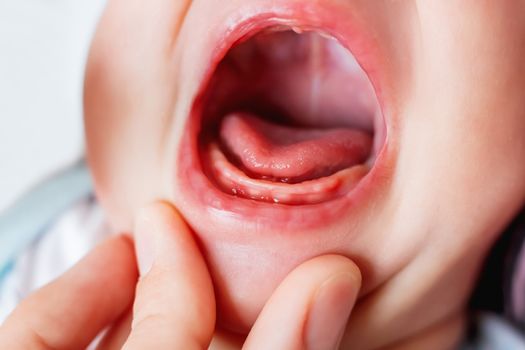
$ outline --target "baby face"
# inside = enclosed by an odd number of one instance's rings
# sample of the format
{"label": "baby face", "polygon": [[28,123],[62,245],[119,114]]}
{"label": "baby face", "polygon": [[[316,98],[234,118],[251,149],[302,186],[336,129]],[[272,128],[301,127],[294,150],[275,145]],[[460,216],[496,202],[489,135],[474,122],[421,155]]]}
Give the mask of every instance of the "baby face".
{"label": "baby face", "polygon": [[525,64],[525,1],[499,1],[239,0],[147,1],[109,0],[93,44],[86,75],[85,102],[88,155],[99,197],[116,229],[130,231],[135,210],[154,199],[168,199],[184,214],[200,242],[215,283],[220,327],[246,333],[271,293],[287,273],[306,259],[326,253],[343,254],[357,263],[363,273],[363,286],[344,341],[356,348],[376,348],[461,315],[486,251],[525,200]]}

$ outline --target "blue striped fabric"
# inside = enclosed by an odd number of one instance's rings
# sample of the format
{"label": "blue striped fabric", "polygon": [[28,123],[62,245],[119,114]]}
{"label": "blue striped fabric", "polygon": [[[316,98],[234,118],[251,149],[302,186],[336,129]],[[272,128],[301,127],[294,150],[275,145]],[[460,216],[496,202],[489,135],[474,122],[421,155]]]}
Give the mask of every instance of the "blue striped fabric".
{"label": "blue striped fabric", "polygon": [[93,188],[89,172],[84,161],[80,161],[74,166],[50,178],[33,189],[0,215],[0,283],[9,271],[13,260],[43,233],[58,215],[82,197],[92,193]]}

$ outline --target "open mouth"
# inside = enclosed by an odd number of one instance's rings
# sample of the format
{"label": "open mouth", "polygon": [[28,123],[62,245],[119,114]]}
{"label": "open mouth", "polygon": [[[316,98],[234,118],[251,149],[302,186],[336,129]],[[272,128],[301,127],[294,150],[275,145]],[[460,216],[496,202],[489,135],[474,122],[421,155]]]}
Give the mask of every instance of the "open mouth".
{"label": "open mouth", "polygon": [[312,2],[308,11],[294,3],[284,2],[280,5],[268,8],[254,4],[239,12],[240,16],[222,22],[210,39],[211,45],[204,50],[202,78],[192,104],[177,158],[177,176],[180,180],[177,191],[186,205],[192,208],[199,221],[256,232],[274,230],[291,233],[331,225],[337,225],[374,195],[386,182],[392,169],[393,149],[387,148],[387,124],[382,112],[389,106],[388,84],[383,78],[384,57],[364,24],[352,18],[350,11],[318,2]]}
{"label": "open mouth", "polygon": [[247,200],[284,205],[309,205],[323,203],[343,196],[354,189],[373,166],[384,142],[383,119],[375,91],[366,74],[350,51],[334,38],[320,31],[302,30],[281,25],[273,25],[246,37],[234,44],[218,65],[209,82],[202,97],[202,108],[198,138],[199,157],[204,174],[215,187],[227,195]]}

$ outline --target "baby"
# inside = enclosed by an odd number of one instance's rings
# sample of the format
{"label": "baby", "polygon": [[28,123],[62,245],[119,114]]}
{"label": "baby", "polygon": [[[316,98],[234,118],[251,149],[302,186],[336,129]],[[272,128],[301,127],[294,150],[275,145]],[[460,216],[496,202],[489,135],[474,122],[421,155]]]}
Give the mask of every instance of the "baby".
{"label": "baby", "polygon": [[[156,271],[151,251],[161,254],[161,269],[188,275],[199,288],[183,291],[168,281],[158,293],[137,291],[136,303],[144,304],[148,298],[163,300],[168,289],[191,303],[213,289],[186,322],[203,324],[231,335],[216,338],[213,344],[219,348],[241,343],[248,334],[247,348],[454,349],[462,342],[466,329],[468,303],[488,251],[525,203],[525,1],[227,0],[128,1],[110,0],[94,37],[85,81],[85,120],[89,162],[97,197],[114,232],[133,232],[143,282]],[[134,329],[128,339],[136,348],[153,344],[137,341],[141,308],[136,305]],[[23,324],[25,303],[4,327]],[[153,242],[165,230],[181,237]],[[137,217],[141,207],[159,199],[171,204],[155,204]],[[113,247],[121,263],[134,258]],[[132,272],[126,273],[126,285],[135,285]],[[192,231],[187,229],[171,206],[175,207]],[[207,346],[210,339],[205,336],[195,345]],[[123,300],[133,299],[132,293],[121,291]],[[100,258],[109,248],[105,244],[97,253]],[[304,329],[294,323],[304,319]],[[324,305],[317,318],[317,305]],[[334,325],[344,323],[344,332]]]}

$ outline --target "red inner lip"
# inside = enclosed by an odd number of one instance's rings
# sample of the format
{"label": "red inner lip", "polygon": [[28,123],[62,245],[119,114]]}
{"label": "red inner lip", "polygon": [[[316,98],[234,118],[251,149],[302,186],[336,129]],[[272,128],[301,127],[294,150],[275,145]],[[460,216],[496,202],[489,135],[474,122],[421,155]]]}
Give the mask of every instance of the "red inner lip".
{"label": "red inner lip", "polygon": [[[341,216],[366,197],[373,188],[372,184],[377,184],[385,179],[384,175],[390,168],[386,154],[386,125],[383,119],[375,126],[374,165],[352,190],[327,202],[323,201],[309,205],[294,206],[278,205],[234,197],[220,189],[205,174],[206,170],[201,161],[198,142],[205,123],[206,95],[213,77],[213,72],[235,44],[269,27],[283,25],[320,31],[336,38],[346,47],[356,48],[357,57],[367,57],[367,65],[361,65],[377,74],[375,62],[377,57],[373,48],[365,52],[366,46],[372,48],[373,40],[363,40],[364,35],[358,36],[355,26],[348,20],[348,14],[338,19],[337,12],[317,4],[315,16],[311,18],[313,12],[304,12],[298,9],[283,8],[271,13],[264,13],[240,20],[231,27],[225,27],[223,33],[218,35],[218,44],[212,52],[211,64],[203,81],[202,88],[194,103],[188,126],[189,132],[184,135],[178,164],[181,181],[181,191],[186,194],[186,200],[195,204],[197,208],[205,209],[202,213],[216,218],[220,217],[239,224],[256,216],[258,225],[264,224],[268,227],[278,227],[285,229],[311,228]],[[195,197],[194,193],[206,193],[205,196]],[[380,92],[378,85],[374,84],[375,92]]]}
{"label": "red inner lip", "polygon": [[284,204],[313,204],[332,200],[351,190],[364,174],[363,167],[374,162],[376,154],[372,152],[373,134],[381,113],[373,87],[352,54],[337,41],[320,32],[312,31],[297,34],[298,29],[284,26],[270,27],[245,38],[231,48],[219,64],[204,95],[201,132],[199,138],[202,167],[211,182],[225,193],[246,199]]}

